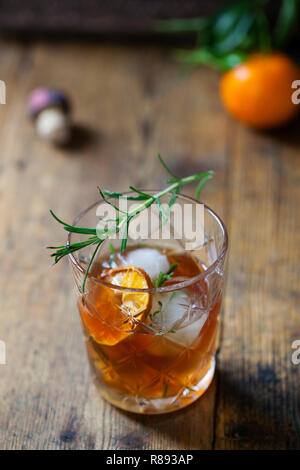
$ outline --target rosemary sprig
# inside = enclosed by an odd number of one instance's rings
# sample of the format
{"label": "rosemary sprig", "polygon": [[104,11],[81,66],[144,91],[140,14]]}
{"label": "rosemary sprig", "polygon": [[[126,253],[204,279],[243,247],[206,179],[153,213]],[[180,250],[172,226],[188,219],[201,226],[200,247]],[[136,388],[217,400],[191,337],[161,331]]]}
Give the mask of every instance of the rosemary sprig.
{"label": "rosemary sprig", "polygon": [[[149,314],[149,317],[151,321],[151,326],[153,326],[153,320],[155,316],[159,314],[164,313],[167,308],[174,299],[177,296],[181,296],[182,298],[186,298],[187,296],[187,294],[178,290],[174,290],[165,305],[163,305],[162,301],[159,300],[158,302],[159,306],[159,309],[154,312]],[[171,332],[173,331],[168,331]]]}
{"label": "rosemary sprig", "polygon": [[169,278],[173,276],[174,272],[178,265],[178,262],[176,262],[172,264],[170,268],[166,273],[160,272],[158,277],[154,282],[154,286],[157,288],[162,286]]}
{"label": "rosemary sprig", "polygon": [[165,398],[168,390],[168,383],[169,382],[163,381],[163,390],[162,397]]}
{"label": "rosemary sprig", "polygon": [[[55,265],[63,257],[90,245],[96,245],[85,272],[82,288],[83,294],[85,291],[85,286],[89,270],[99,248],[102,243],[111,236],[123,230],[123,236],[120,250],[121,254],[125,249],[127,244],[129,224],[132,218],[155,203],[157,204],[162,218],[163,223],[169,216],[171,207],[175,202],[182,187],[185,185],[199,180],[196,195],[198,199],[201,190],[205,182],[212,177],[213,173],[212,171],[198,173],[182,178],[177,177],[168,167],[159,154],[157,157],[170,176],[167,182],[169,186],[153,195],[147,194],[131,186],[130,188],[137,196],[124,196],[122,193],[99,189],[99,193],[104,201],[114,207],[117,212],[116,218],[104,220],[103,222],[111,222],[109,226],[96,230],[96,229],[73,226],[61,220],[50,210],[51,215],[62,225],[66,231],[87,235],[91,235],[85,241],[58,246],[47,247],[56,251],[50,255],[54,258]],[[129,200],[141,201],[141,204],[128,212],[122,211],[110,199],[120,199],[125,197]],[[171,194],[167,210],[163,209],[160,198],[167,194]],[[173,274],[170,272],[169,277]]]}
{"label": "rosemary sprig", "polygon": [[176,333],[176,330],[172,329],[171,329],[167,331],[162,330],[154,334],[154,336],[163,336],[170,333]]}
{"label": "rosemary sprig", "polygon": [[149,317],[152,323],[153,320],[153,317],[162,312],[163,306],[162,302],[160,301],[158,301],[159,307],[160,308],[151,314],[150,312]]}
{"label": "rosemary sprig", "polygon": [[113,245],[112,244],[112,243],[109,244],[110,256],[109,263],[111,267],[116,266],[116,261],[115,259],[116,251]]}

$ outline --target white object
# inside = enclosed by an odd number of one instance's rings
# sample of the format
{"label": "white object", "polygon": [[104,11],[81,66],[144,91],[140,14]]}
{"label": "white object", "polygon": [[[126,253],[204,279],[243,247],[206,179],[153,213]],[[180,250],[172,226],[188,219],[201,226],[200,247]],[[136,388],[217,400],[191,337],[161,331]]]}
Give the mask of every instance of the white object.
{"label": "white object", "polygon": [[193,344],[197,337],[199,336],[200,332],[206,321],[208,316],[208,312],[206,312],[201,314],[200,318],[190,324],[189,325],[178,330],[174,333],[170,333],[166,335],[168,339],[178,344],[188,348],[193,348]]}
{"label": "white object", "polygon": [[173,342],[188,348],[193,348],[193,343],[199,335],[202,328],[206,321],[208,316],[208,312],[197,310],[196,311],[187,290],[182,290],[168,293],[154,294],[152,308],[150,313],[152,316],[152,322],[153,326],[163,329],[166,331],[174,330],[175,332],[166,333],[166,337]]}
{"label": "white object", "polygon": [[41,111],[38,115],[35,123],[36,127],[36,131],[39,137],[51,140],[56,143],[65,143],[69,139],[70,133],[70,125],[68,116],[58,107],[51,108],[47,108]]}
{"label": "white object", "polygon": [[154,327],[158,327],[163,329],[167,331],[175,327],[177,327],[185,321],[188,314],[189,305],[189,301],[188,296],[184,290],[180,291],[176,291],[165,293],[157,294],[153,294],[152,307],[150,314],[152,314],[152,323]]}
{"label": "white object", "polygon": [[135,266],[144,269],[149,276],[153,280],[158,278],[160,272],[165,273],[170,269],[170,264],[168,260],[166,255],[164,255],[157,250],[153,248],[138,248],[129,252],[123,262],[123,265],[130,266]]}

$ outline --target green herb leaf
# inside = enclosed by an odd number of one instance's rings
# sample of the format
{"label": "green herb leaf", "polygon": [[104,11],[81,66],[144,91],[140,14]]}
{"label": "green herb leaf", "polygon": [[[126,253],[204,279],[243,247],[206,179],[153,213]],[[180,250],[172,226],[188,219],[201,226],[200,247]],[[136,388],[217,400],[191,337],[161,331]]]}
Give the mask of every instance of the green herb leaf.
{"label": "green herb leaf", "polygon": [[70,225],[65,222],[64,222],[56,216],[52,210],[50,210],[50,213],[55,219],[57,221],[61,224],[64,225],[64,229],[70,232],[72,231],[73,232],[84,234],[91,234],[96,235],[96,229],[84,228]]}
{"label": "green herb leaf", "polygon": [[212,50],[215,54],[220,55],[229,53],[239,48],[240,44],[243,42],[255,21],[255,16],[253,12],[245,11],[238,20],[236,24],[229,34],[222,39],[214,42],[212,46]]}
{"label": "green herb leaf", "polygon": [[151,314],[150,313],[151,322],[153,319],[153,317],[162,312],[163,306],[162,302],[160,301],[158,301],[158,303],[160,306],[160,308]]}
{"label": "green herb leaf", "polygon": [[99,192],[105,202],[114,208],[117,212],[121,212],[121,213],[125,214],[127,213],[123,211],[117,206],[110,201],[109,200],[105,195],[103,191],[98,187]]}
{"label": "green herb leaf", "polygon": [[112,243],[110,243],[109,246],[110,254],[110,258],[109,263],[111,267],[116,266],[115,256],[116,252],[116,251]]}
{"label": "green herb leaf", "polygon": [[164,381],[163,384],[164,386],[162,396],[163,398],[166,397],[168,389],[168,382]]}
{"label": "green herb leaf", "polygon": [[268,21],[266,16],[264,12],[260,10],[260,11],[257,12],[255,29],[256,27],[259,48],[261,52],[266,53],[270,52],[271,50],[271,38]]}
{"label": "green herb leaf", "polygon": [[191,51],[179,50],[175,50],[173,54],[174,58],[185,63],[193,65],[207,65],[216,69],[224,71],[228,70],[237,65],[241,63],[247,58],[247,54],[241,51],[237,51],[219,56],[215,54],[207,48],[203,47]]}
{"label": "green herb leaf", "polygon": [[170,175],[171,177],[172,175],[172,182],[177,181],[180,179],[171,171],[162,158],[160,154],[158,154],[158,158],[160,162],[166,170]]}
{"label": "green herb leaf", "polygon": [[198,200],[203,187],[208,180],[212,178],[213,174],[213,172],[209,171],[211,172],[207,172],[207,173],[202,179],[197,186],[196,193],[195,197],[196,197],[197,201]]}
{"label": "green herb leaf", "polygon": [[267,15],[266,6],[270,0],[240,0],[203,19],[197,19],[169,20],[159,23],[158,30],[170,33],[178,32],[183,33],[189,33],[193,32],[197,34],[197,40],[194,50],[174,51],[174,57],[192,67],[199,64],[207,65],[222,71],[226,71],[244,61],[249,54],[258,50],[264,53],[270,52],[272,44],[277,48],[283,48],[294,33],[299,10],[300,0],[282,0],[281,7],[274,30],[272,39],[270,20]]}
{"label": "green herb leaf", "polygon": [[178,265],[178,262],[176,262],[172,264],[169,270],[165,273],[160,272],[158,277],[154,282],[155,287],[158,288],[162,286],[169,278],[173,276],[174,272]]}
{"label": "green herb leaf", "polygon": [[154,336],[161,336],[171,333],[176,333],[176,330],[171,329],[167,331],[160,331],[154,334]]}
{"label": "green herb leaf", "polygon": [[89,262],[85,272],[82,288],[83,294],[85,291],[85,287],[88,274],[90,268],[98,250],[101,244],[102,243],[98,243],[98,244],[95,249]]}
{"label": "green herb leaf", "polygon": [[144,196],[128,196],[118,192],[111,192],[107,190],[103,190],[103,193],[108,197],[118,199],[123,199],[132,200],[136,201],[143,200],[147,199],[149,197],[145,198]]}
{"label": "green herb leaf", "polygon": [[159,32],[178,33],[183,33],[198,32],[207,28],[209,21],[203,18],[193,18],[189,19],[176,19],[162,20],[158,20],[154,22],[154,27],[155,31]]}
{"label": "green herb leaf", "polygon": [[121,244],[120,251],[122,253],[123,253],[127,245],[128,234],[129,224],[130,221],[132,217],[130,216],[129,215],[126,221],[125,228]]}
{"label": "green herb leaf", "polygon": [[275,47],[281,48],[287,44],[291,36],[295,29],[296,24],[299,11],[299,0],[282,0],[281,8],[279,14],[274,30],[274,43]]}
{"label": "green herb leaf", "polygon": [[219,40],[223,39],[229,35],[232,31],[242,16],[245,12],[245,6],[246,6],[244,1],[240,1],[225,7],[215,14],[216,15],[212,18],[211,31],[212,36],[215,40]]}

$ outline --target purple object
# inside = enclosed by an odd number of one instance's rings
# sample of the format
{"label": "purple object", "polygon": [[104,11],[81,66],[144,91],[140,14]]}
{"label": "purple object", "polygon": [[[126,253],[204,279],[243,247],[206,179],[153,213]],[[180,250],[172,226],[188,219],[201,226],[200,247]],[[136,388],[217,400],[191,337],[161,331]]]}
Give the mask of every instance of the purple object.
{"label": "purple object", "polygon": [[27,111],[29,115],[34,119],[40,111],[48,107],[55,106],[60,107],[65,113],[69,112],[70,108],[70,103],[66,95],[59,91],[53,89],[40,87],[33,90],[29,95],[27,103]]}

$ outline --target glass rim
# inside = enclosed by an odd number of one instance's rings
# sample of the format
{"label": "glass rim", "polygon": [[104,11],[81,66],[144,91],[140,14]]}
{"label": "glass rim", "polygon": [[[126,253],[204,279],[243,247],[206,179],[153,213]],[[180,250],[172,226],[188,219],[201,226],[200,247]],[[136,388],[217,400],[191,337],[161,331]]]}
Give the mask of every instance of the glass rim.
{"label": "glass rim", "polygon": [[[86,278],[111,289],[116,290],[132,292],[151,293],[156,293],[169,292],[187,287],[204,278],[215,270],[221,260],[225,257],[228,247],[228,235],[226,227],[222,220],[212,209],[202,202],[184,194],[179,194],[177,198],[186,199],[196,204],[202,204],[207,212],[211,214],[221,228],[223,236],[223,241],[220,253],[214,262],[207,267],[203,272],[186,280],[176,282],[176,283],[161,287],[154,287],[147,289],[143,289],[124,287],[115,285],[104,280],[89,273]],[[82,211],[75,217],[73,224],[75,227],[79,220],[83,217],[91,210],[102,202],[105,203],[105,201],[98,200]],[[85,275],[86,270],[82,265],[77,257],[72,252],[68,256],[74,267],[83,275]],[[67,239],[67,247],[71,242],[72,232],[69,231]],[[160,191],[158,190],[142,190],[141,191],[150,193]],[[122,195],[128,195],[133,193],[133,191],[127,191],[122,193]]]}

